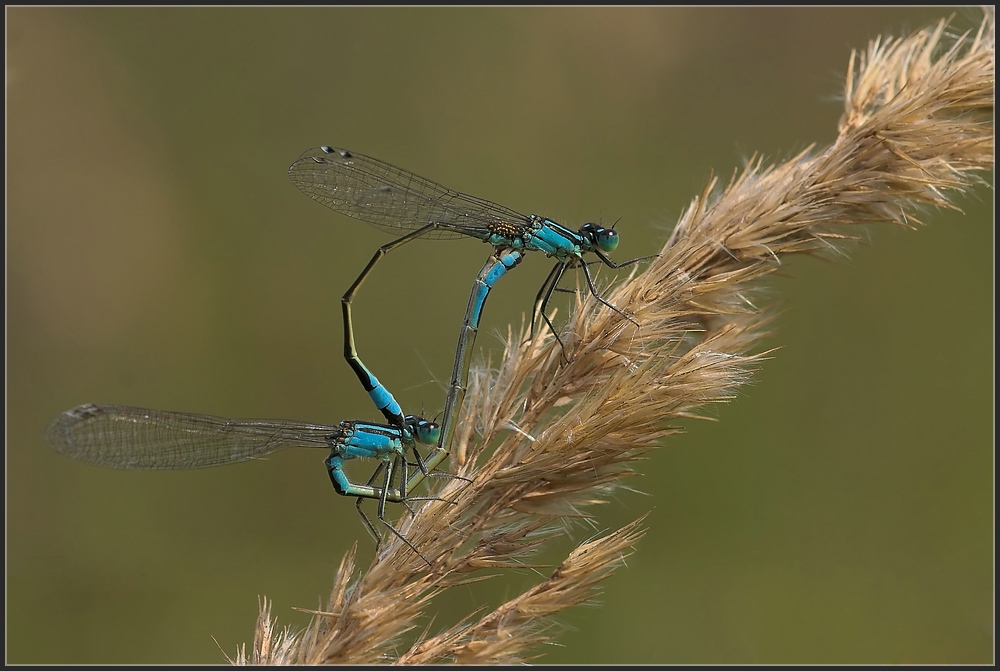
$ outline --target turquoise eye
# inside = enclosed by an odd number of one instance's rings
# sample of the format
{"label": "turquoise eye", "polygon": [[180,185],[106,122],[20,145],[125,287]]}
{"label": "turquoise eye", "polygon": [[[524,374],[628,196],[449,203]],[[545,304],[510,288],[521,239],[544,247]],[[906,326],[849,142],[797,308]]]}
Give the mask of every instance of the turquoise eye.
{"label": "turquoise eye", "polygon": [[438,443],[441,433],[441,427],[435,422],[421,419],[416,421],[415,426],[415,432],[416,438],[420,443],[429,445]]}
{"label": "turquoise eye", "polygon": [[600,249],[605,252],[611,252],[617,248],[619,241],[619,237],[617,231],[613,229],[601,229],[597,235],[597,244]]}

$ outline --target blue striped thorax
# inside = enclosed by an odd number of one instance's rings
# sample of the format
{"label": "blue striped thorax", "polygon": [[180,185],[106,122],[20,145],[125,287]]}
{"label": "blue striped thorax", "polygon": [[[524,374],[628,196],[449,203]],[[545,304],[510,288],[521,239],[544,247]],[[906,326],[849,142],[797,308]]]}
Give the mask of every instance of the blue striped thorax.
{"label": "blue striped thorax", "polygon": [[386,461],[403,452],[404,435],[400,429],[390,426],[359,421],[352,421],[348,420],[341,422],[342,434],[331,441],[331,450],[344,459],[361,458],[368,458]]}
{"label": "blue striped thorax", "polygon": [[517,225],[502,221],[488,226],[490,234],[484,241],[498,248],[507,248],[528,251],[539,251],[550,257],[565,261],[571,258],[581,258],[584,253],[598,249],[604,252],[612,252],[618,245],[619,238],[616,230],[593,223],[588,223],[575,232],[550,219],[531,214],[527,225]]}

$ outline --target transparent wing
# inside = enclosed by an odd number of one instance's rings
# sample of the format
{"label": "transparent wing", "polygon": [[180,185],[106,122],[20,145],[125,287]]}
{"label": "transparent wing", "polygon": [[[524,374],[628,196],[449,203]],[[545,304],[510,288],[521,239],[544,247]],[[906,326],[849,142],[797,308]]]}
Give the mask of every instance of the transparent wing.
{"label": "transparent wing", "polygon": [[[307,150],[288,169],[289,179],[305,194],[335,211],[371,224],[384,231],[395,234],[415,230],[430,223],[452,224],[467,229],[483,229],[492,224],[526,224],[529,218],[501,205],[455,191],[405,170],[373,158],[343,149],[324,146]],[[427,238],[454,238],[470,234],[444,228],[429,232]]]}
{"label": "transparent wing", "polygon": [[183,469],[226,464],[248,460],[291,447],[329,448],[330,442],[344,434],[340,426],[312,424],[289,420],[236,420],[204,415],[120,406],[87,404],[68,410],[55,419],[47,429],[46,438],[55,451],[72,458],[104,466],[125,469]]}

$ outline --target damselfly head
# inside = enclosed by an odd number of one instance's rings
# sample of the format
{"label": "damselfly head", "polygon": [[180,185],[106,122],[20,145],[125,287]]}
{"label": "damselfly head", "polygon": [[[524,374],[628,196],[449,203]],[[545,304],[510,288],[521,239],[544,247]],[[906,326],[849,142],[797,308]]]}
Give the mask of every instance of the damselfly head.
{"label": "damselfly head", "polygon": [[411,415],[406,415],[405,420],[406,424],[412,434],[418,442],[427,445],[436,444],[440,438],[441,430],[440,425],[433,421],[427,420],[422,417]]}
{"label": "damselfly head", "polygon": [[617,231],[612,228],[606,228],[599,224],[595,223],[587,223],[580,229],[579,234],[593,242],[602,252],[611,252],[615,250],[619,242],[619,237]]}

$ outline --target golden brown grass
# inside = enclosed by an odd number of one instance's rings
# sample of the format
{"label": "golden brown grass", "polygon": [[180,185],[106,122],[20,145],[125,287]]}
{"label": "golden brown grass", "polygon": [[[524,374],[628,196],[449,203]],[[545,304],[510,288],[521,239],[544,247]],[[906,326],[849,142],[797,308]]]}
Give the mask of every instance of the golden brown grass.
{"label": "golden brown grass", "polygon": [[[517,663],[529,659],[553,634],[554,615],[593,598],[597,584],[614,570],[642,536],[641,519],[577,547],[544,580],[489,612],[478,612],[433,635],[424,630],[408,648],[402,637],[420,623],[433,598],[488,568],[494,574],[520,568],[572,518],[588,518],[593,504],[605,502],[643,455],[679,429],[671,422],[696,415],[706,403],[728,401],[749,378],[765,353],[751,353],[766,332],[770,314],[754,303],[754,291],[788,253],[827,253],[856,238],[862,225],[886,222],[912,227],[926,206],[954,207],[950,199],[982,180],[981,174],[993,167],[994,13],[988,8],[978,32],[949,36],[946,21],[902,39],[876,39],[865,53],[852,54],[847,70],[844,112],[836,141],[821,151],[806,150],[785,163],[769,166],[756,157],[720,191],[714,177],[686,210],[656,259],[606,296],[635,315],[639,329],[581,292],[563,335],[571,363],[566,363],[552,337],[543,333],[522,346],[523,333],[511,333],[499,367],[474,370],[454,446],[468,455],[457,471],[472,481],[451,480],[439,493],[454,504],[434,500],[421,506],[416,517],[399,522],[402,531],[433,564],[431,568],[397,539],[387,538],[370,568],[358,574],[353,551],[343,558],[329,601],[304,631],[278,630],[264,602],[252,649],[239,652],[235,663]],[[489,446],[493,455],[477,466]]]}

